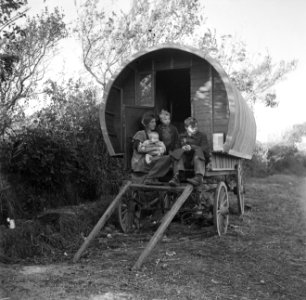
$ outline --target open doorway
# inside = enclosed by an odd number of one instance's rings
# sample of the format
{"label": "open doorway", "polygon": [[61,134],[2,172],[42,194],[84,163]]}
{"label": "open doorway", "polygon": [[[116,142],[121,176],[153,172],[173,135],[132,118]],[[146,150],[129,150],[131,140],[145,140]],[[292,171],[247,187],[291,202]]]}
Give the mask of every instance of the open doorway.
{"label": "open doorway", "polygon": [[191,115],[190,90],[190,69],[175,69],[177,70],[172,70],[156,71],[156,107],[159,111],[162,109],[167,109],[171,113],[172,117],[172,123],[178,128],[179,132],[184,131],[184,120]]}

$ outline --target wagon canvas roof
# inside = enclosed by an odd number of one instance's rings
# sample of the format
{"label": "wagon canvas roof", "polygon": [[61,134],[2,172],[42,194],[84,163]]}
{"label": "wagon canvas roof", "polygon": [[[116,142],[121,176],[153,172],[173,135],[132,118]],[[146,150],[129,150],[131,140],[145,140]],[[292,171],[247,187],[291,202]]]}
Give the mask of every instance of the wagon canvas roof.
{"label": "wagon canvas roof", "polygon": [[224,84],[227,96],[229,113],[228,129],[225,137],[225,141],[223,147],[224,152],[234,156],[247,159],[251,159],[256,140],[256,125],[254,116],[252,111],[224,70],[220,64],[214,59],[200,50],[192,47],[175,44],[162,44],[138,52],[125,61],[117,70],[109,81],[105,90],[104,97],[100,112],[100,120],[103,136],[110,154],[115,155],[114,150],[107,131],[105,116],[105,106],[108,100],[110,91],[115,81],[125,68],[146,55],[169,49],[186,53],[193,55],[208,62],[216,71]]}

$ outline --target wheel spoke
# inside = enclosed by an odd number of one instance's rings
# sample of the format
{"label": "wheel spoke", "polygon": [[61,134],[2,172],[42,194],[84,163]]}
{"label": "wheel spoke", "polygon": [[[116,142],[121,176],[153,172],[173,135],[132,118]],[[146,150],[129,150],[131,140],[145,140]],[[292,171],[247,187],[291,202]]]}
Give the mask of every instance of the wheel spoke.
{"label": "wheel spoke", "polygon": [[223,187],[221,187],[219,197],[219,207],[221,207],[222,203],[223,205],[225,195]]}
{"label": "wheel spoke", "polygon": [[223,216],[227,216],[229,213],[229,208],[227,206],[223,206],[218,210],[218,214],[219,214]]}
{"label": "wheel spoke", "polygon": [[225,194],[224,193],[223,198],[220,199],[220,206],[219,206],[221,210],[224,206],[227,206],[228,198],[227,200],[227,195]]}

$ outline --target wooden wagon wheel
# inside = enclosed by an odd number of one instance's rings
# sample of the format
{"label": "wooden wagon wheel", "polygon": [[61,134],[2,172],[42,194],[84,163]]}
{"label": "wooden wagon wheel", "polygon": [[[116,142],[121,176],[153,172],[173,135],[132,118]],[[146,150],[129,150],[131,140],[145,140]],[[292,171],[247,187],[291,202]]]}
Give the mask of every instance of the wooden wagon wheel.
{"label": "wooden wagon wheel", "polygon": [[227,189],[226,185],[222,180],[218,185],[215,192],[214,205],[213,209],[214,221],[214,225],[219,236],[226,234],[229,221],[229,202]]}
{"label": "wooden wagon wheel", "polygon": [[238,202],[238,209],[239,215],[243,215],[244,213],[244,209],[245,205],[244,200],[244,188],[243,173],[242,164],[240,160],[237,166],[237,173],[236,177],[237,183],[236,190]]}
{"label": "wooden wagon wheel", "polygon": [[141,205],[140,196],[138,192],[137,191],[129,190],[124,194],[119,203],[117,211],[117,214],[120,228],[124,233],[131,232],[135,230],[139,229],[140,225]]}

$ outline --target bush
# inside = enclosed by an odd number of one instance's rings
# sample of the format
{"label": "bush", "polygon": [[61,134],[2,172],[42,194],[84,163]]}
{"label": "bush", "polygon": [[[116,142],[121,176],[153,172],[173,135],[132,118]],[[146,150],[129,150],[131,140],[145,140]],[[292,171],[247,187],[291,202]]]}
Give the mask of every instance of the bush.
{"label": "bush", "polygon": [[298,175],[304,174],[306,170],[305,168],[306,164],[306,155],[301,152],[299,152],[295,145],[281,144],[280,145],[276,145],[270,148],[268,154],[269,163],[268,168],[269,166],[269,172],[273,174],[276,173],[290,173]]}
{"label": "bush", "polygon": [[27,120],[27,125],[21,129],[17,130],[4,141],[1,154],[2,162],[2,171],[6,172],[11,185],[14,189],[17,201],[16,209],[21,217],[29,217],[46,208],[77,204],[84,201],[93,200],[102,195],[117,192],[119,186],[125,176],[121,160],[109,156],[101,133],[99,119],[99,109],[95,102],[95,93],[90,89],[83,89],[82,85],[70,82],[67,88],[63,89],[52,83],[47,92],[52,100],[49,106],[36,113]]}
{"label": "bush", "polygon": [[305,174],[306,168],[306,155],[298,150],[294,144],[279,144],[271,147],[268,152],[267,156],[268,160],[268,168],[270,174],[279,173],[289,173],[299,175]]}
{"label": "bush", "polygon": [[267,145],[257,142],[252,159],[248,161],[245,161],[244,165],[245,171],[248,176],[262,177],[277,173],[283,173],[299,175],[304,175],[306,172],[306,153],[304,152],[298,151],[297,147],[293,144],[286,144],[282,143],[282,144]]}
{"label": "bush", "polygon": [[245,172],[247,176],[262,177],[267,176],[268,174],[268,161],[267,157],[268,147],[265,145],[258,142],[257,142],[255,147],[253,156],[251,160],[247,160],[244,162],[244,166]]}

